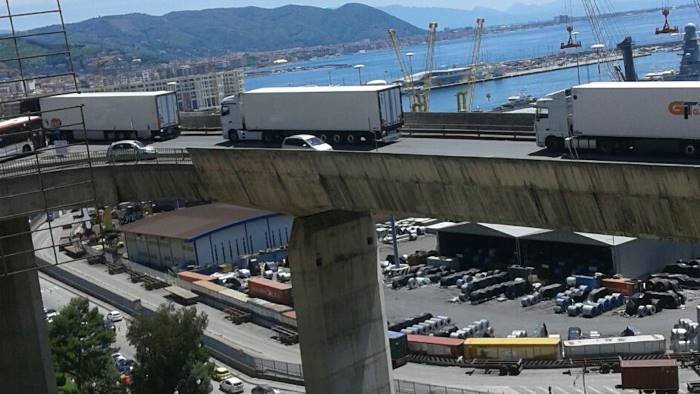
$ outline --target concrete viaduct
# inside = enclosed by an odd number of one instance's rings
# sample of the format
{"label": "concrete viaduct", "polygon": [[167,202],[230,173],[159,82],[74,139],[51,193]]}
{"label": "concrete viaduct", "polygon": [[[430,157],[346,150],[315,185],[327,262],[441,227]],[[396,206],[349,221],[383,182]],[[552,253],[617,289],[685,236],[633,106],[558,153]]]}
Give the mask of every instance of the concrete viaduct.
{"label": "concrete viaduct", "polygon": [[[289,248],[307,393],[392,393],[385,319],[377,265],[375,230],[370,213],[392,213],[621,235],[689,241],[700,241],[700,225],[693,214],[700,211],[700,167],[547,160],[528,160],[363,153],[264,150],[190,149],[192,164],[146,164],[69,168],[37,175],[5,176],[0,179],[0,247],[1,259],[10,272],[35,266],[30,255],[13,253],[32,248],[26,216],[44,209],[79,204],[81,196],[95,193],[98,205],[112,205],[120,201],[161,198],[208,199],[294,215],[296,219]],[[36,272],[31,271],[0,278],[0,334],[3,338],[0,368],[3,376],[14,376],[8,381],[10,392],[55,392]],[[95,183],[85,182],[93,171]]]}

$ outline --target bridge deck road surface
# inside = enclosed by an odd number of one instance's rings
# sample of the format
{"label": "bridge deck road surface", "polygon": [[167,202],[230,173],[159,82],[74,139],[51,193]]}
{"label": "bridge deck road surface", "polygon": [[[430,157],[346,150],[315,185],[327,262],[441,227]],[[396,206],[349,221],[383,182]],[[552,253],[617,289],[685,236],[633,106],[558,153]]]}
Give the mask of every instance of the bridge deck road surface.
{"label": "bridge deck road surface", "polygon": [[[299,345],[287,346],[272,339],[274,333],[269,329],[250,323],[246,323],[238,326],[224,319],[225,314],[221,311],[198,302],[196,306],[198,311],[205,312],[209,317],[209,324],[207,331],[210,335],[258,357],[274,360],[295,363],[301,363]],[[168,301],[164,296],[168,293],[162,289],[148,291],[139,284],[132,283],[126,274],[109,275],[103,265],[96,265],[92,266],[83,261],[79,261],[61,265],[60,267],[117,294],[130,297],[140,298],[143,305],[151,309],[156,309],[159,305]],[[46,231],[34,232],[34,239],[35,247],[51,246],[50,232]],[[54,220],[54,239],[60,239],[61,224],[73,221],[68,214]],[[50,262],[54,261],[53,251],[49,249],[37,251],[37,256]],[[60,262],[70,261],[70,258],[57,251],[58,258]]]}

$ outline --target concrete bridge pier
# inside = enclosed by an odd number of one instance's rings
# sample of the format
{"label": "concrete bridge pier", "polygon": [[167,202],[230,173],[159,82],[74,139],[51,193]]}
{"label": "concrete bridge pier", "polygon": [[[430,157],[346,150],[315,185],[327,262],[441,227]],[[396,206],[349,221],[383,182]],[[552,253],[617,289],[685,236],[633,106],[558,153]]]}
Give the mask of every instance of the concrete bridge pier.
{"label": "concrete bridge pier", "polygon": [[289,255],[293,279],[293,290],[306,392],[310,394],[342,393],[353,394],[386,394],[393,393],[384,307],[383,293],[380,288],[375,227],[369,213],[356,213],[341,211],[331,211],[310,216],[295,218],[290,245]]}
{"label": "concrete bridge pier", "polygon": [[34,253],[18,253],[34,250],[27,217],[16,218],[0,221],[0,376],[4,377],[1,392],[39,394],[57,392],[53,369],[47,330],[37,271],[33,270],[2,277],[5,272],[11,273],[34,267]]}

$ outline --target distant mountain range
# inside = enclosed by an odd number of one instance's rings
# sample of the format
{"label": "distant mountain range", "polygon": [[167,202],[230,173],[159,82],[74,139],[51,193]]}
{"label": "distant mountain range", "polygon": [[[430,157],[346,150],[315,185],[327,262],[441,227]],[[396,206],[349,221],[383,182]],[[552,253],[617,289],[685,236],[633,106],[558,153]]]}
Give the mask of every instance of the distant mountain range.
{"label": "distant mountain range", "polygon": [[[400,5],[391,5],[378,8],[388,13],[421,28],[426,28],[429,22],[437,21],[440,28],[461,28],[469,26],[473,26],[477,17],[485,17],[487,26],[552,20],[555,16],[567,13],[563,1],[559,0],[551,3],[541,4],[516,4],[502,11],[486,7],[477,7],[469,10],[437,7],[411,7]],[[659,7],[661,2],[657,0],[616,0],[612,3],[613,11],[618,12]],[[586,15],[579,1],[575,1],[571,13],[575,16],[581,16]],[[670,0],[668,5],[673,6],[690,4],[688,0]]]}
{"label": "distant mountain range", "polygon": [[[386,40],[388,27],[397,29],[403,37],[423,34],[423,30],[377,9],[361,4],[351,3],[335,9],[291,5],[272,9],[253,7],[210,9],[198,11],[178,11],[159,16],[140,14],[130,14],[95,18],[66,26],[72,48],[78,55],[100,53],[120,53],[147,61],[161,61],[179,58],[214,56],[237,51],[253,52],[322,45],[329,45],[364,40]],[[56,35],[31,39],[33,45],[47,47],[59,45]],[[37,30],[51,31],[52,26]]]}

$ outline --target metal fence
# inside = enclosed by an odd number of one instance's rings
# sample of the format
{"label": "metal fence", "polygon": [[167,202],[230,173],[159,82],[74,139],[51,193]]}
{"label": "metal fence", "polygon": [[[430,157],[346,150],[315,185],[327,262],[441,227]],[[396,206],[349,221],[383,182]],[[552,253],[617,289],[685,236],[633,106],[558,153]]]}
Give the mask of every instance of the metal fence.
{"label": "metal fence", "polygon": [[466,389],[435,385],[399,380],[394,380],[396,390],[396,394],[491,394],[496,394],[493,392],[489,392]]}
{"label": "metal fence", "polygon": [[192,164],[191,158],[186,149],[158,148],[155,158],[143,160],[136,156],[132,158],[121,158],[117,161],[107,156],[107,150],[97,151],[74,152],[63,154],[57,154],[51,150],[41,154],[11,160],[0,163],[0,178],[22,176],[55,171],[84,168],[99,166],[117,166],[153,164]]}

